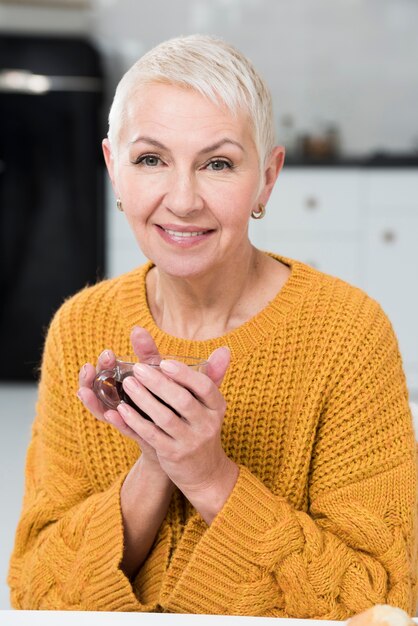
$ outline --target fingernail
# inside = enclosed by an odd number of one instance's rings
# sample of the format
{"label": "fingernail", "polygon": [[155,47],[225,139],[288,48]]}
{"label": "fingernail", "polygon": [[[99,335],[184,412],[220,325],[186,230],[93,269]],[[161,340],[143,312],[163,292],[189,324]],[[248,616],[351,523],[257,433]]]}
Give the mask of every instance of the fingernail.
{"label": "fingernail", "polygon": [[133,369],[135,374],[139,376],[140,378],[145,379],[147,378],[149,374],[147,366],[143,365],[145,364],[135,364]]}
{"label": "fingernail", "polygon": [[138,388],[138,384],[136,380],[132,376],[128,376],[130,377],[125,378],[123,382],[123,386],[133,390]]}
{"label": "fingernail", "polygon": [[118,405],[117,409],[118,411],[122,416],[123,417],[128,417],[129,415],[129,409],[126,403],[122,402]]}
{"label": "fingernail", "polygon": [[162,360],[160,363],[160,368],[164,371],[168,372],[169,373],[177,373],[179,370],[179,366],[177,362],[172,360]]}
{"label": "fingernail", "polygon": [[76,394],[79,399],[79,400],[83,402],[82,391],[79,389],[76,393]]}
{"label": "fingernail", "polygon": [[87,375],[87,366],[85,365],[83,365],[81,373],[82,378],[85,379]]}
{"label": "fingernail", "polygon": [[111,421],[111,415],[112,415],[110,411],[106,411],[103,415],[104,419],[108,422],[110,423]]}
{"label": "fingernail", "polygon": [[111,357],[110,352],[109,350],[106,350],[102,353],[101,358],[102,360],[109,361]]}

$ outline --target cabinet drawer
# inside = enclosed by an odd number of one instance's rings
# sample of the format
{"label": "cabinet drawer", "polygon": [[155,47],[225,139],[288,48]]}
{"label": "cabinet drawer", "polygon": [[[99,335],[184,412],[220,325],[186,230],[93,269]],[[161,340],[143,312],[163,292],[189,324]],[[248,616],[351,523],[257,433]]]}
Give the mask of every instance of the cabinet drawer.
{"label": "cabinet drawer", "polygon": [[343,172],[332,169],[321,168],[320,170],[292,169],[281,173],[274,188],[267,206],[267,215],[264,221],[287,230],[305,230],[310,232],[327,231],[355,231],[359,228],[360,208],[360,201],[363,179],[362,173],[358,170],[352,170]]}
{"label": "cabinet drawer", "polygon": [[365,275],[365,284],[367,292],[379,302],[389,317],[398,336],[401,352],[406,364],[418,363],[418,325],[417,321],[418,295],[416,288],[416,274],[418,266],[418,249],[417,244],[418,222],[418,216],[410,217],[408,210],[399,210],[394,218],[383,217],[370,219],[368,224],[366,254],[364,271]]}
{"label": "cabinet drawer", "polygon": [[301,234],[297,235],[281,231],[280,233],[271,232],[268,236],[260,237],[256,236],[251,239],[258,248],[268,251],[277,253],[298,260],[324,272],[338,277],[350,283],[361,287],[362,280],[360,247],[361,243],[353,238],[336,237],[328,238],[320,238]]}
{"label": "cabinet drawer", "polygon": [[400,208],[409,208],[418,212],[418,171],[380,170],[378,171],[371,171],[368,176],[367,196],[367,204],[372,213],[376,215],[396,215],[396,211]]}

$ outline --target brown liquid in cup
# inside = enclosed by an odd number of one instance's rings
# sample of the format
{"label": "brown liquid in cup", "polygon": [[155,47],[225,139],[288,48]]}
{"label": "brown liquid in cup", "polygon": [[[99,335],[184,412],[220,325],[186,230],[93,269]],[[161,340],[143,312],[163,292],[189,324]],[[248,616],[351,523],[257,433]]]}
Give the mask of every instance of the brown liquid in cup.
{"label": "brown liquid in cup", "polygon": [[[132,399],[123,388],[122,381],[119,381],[112,377],[109,377],[103,381],[104,383],[115,388],[118,395],[120,399],[126,403],[139,413],[142,417],[150,421],[153,421],[148,414],[145,413]],[[150,393],[162,404],[167,407],[180,417],[179,413],[173,409],[170,405],[160,398],[155,394],[149,390]]]}

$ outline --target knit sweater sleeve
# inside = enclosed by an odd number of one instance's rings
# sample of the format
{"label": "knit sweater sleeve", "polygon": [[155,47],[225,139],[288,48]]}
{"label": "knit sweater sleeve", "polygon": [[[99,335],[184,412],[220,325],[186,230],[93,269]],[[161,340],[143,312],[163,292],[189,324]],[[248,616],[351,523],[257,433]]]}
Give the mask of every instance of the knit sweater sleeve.
{"label": "knit sweater sleeve", "polygon": [[296,510],[286,499],[275,495],[245,467],[241,467],[237,483],[224,507],[209,528],[198,515],[191,522],[174,557],[163,587],[162,603],[166,610],[180,612],[272,616],[342,620],[376,603],[389,603],[414,613],[416,600],[416,521],[417,501],[415,444],[403,372],[396,339],[387,319],[379,309],[373,331],[365,341],[358,339],[346,345],[346,357],[336,364],[331,389],[319,421],[312,459],[309,486],[309,505],[306,511]]}
{"label": "knit sweater sleeve", "polygon": [[[26,479],[24,500],[9,571],[12,606],[19,609],[63,610],[154,611],[158,602],[149,598],[144,600],[119,567],[123,552],[123,526],[120,505],[120,489],[127,471],[117,473],[105,490],[99,491],[93,487],[80,453],[80,447],[74,422],[74,405],[78,400],[69,400],[75,393],[76,381],[70,381],[66,373],[68,362],[60,335],[60,328],[66,325],[65,315],[61,309],[54,320],[49,331],[45,347],[36,416],[26,462]],[[146,563],[149,587],[158,587],[164,568],[159,565],[169,558],[163,529],[152,551],[153,568]],[[72,393],[64,393],[67,384]]]}

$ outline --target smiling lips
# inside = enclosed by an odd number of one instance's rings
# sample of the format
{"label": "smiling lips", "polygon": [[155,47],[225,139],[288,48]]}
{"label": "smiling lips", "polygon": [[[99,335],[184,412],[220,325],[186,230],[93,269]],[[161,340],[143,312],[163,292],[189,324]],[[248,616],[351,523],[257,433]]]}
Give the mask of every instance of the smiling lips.
{"label": "smiling lips", "polygon": [[193,231],[189,232],[185,231],[179,231],[168,229],[164,229],[166,233],[167,233],[172,236],[183,237],[194,237],[199,235],[203,235],[203,234],[208,231]]}
{"label": "smiling lips", "polygon": [[157,225],[157,229],[160,235],[166,242],[184,247],[190,247],[208,239],[208,237],[215,231],[212,229],[203,230],[196,226],[177,226],[169,224],[171,225]]}

